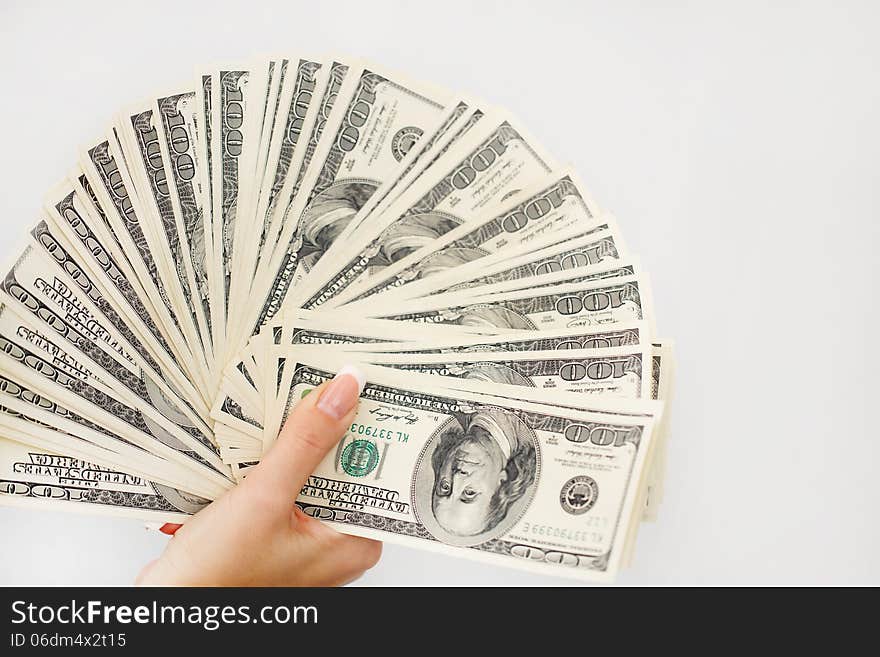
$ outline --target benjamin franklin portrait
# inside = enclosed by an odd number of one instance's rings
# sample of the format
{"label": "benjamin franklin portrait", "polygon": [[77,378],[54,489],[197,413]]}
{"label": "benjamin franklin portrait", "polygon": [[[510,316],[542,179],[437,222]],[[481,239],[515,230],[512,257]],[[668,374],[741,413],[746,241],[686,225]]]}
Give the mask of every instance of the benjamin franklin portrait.
{"label": "benjamin franklin portrait", "polygon": [[334,242],[376,190],[377,184],[362,180],[361,182],[348,182],[332,186],[322,192],[315,197],[303,214],[299,233],[301,237],[300,263],[308,272]]}
{"label": "benjamin franklin portrait", "polygon": [[476,327],[523,330],[533,330],[537,328],[526,316],[498,304],[474,304],[463,309],[459,312],[455,323],[459,325]]}
{"label": "benjamin franklin portrait", "polygon": [[508,385],[514,385],[530,387],[534,387],[533,382],[528,378],[508,365],[489,361],[465,363],[450,367],[450,374],[456,376],[470,380],[482,381],[488,383],[498,383]]}
{"label": "benjamin franklin portrait", "polygon": [[418,466],[415,487],[415,509],[422,523],[438,540],[455,545],[476,545],[500,536],[510,529],[524,513],[534,493],[538,466],[536,437],[533,431],[513,413],[494,407],[482,411],[457,415],[439,430],[426,445]]}
{"label": "benjamin franklin portrait", "polygon": [[374,273],[404,258],[408,255],[431,243],[460,224],[460,220],[437,213],[428,213],[408,216],[389,227],[383,234],[376,253],[372,259],[367,273]]}
{"label": "benjamin franklin portrait", "polygon": [[429,254],[419,262],[419,271],[422,278],[441,273],[469,263],[487,255],[487,252],[481,249],[464,247],[455,247],[453,248],[446,248],[430,254]]}

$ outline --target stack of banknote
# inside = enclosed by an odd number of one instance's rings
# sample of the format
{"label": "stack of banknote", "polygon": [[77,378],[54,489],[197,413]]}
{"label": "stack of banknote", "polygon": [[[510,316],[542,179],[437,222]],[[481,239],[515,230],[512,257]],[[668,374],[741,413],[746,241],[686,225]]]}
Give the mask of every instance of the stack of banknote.
{"label": "stack of banknote", "polygon": [[307,483],[295,504],[341,531],[546,573],[606,581],[630,560],[639,524],[655,518],[662,498],[673,363],[670,341],[658,339],[646,272],[624,245],[617,220],[594,201],[574,171],[560,163],[509,113],[475,98],[435,87],[356,59],[277,57],[206,69],[188,81],[118,113],[107,129],[82,147],[67,178],[48,194],[43,209],[5,270],[0,293],[0,504],[113,514],[155,522],[182,522],[244,479],[271,446],[291,407],[347,363],[357,363],[368,376],[356,420]]}

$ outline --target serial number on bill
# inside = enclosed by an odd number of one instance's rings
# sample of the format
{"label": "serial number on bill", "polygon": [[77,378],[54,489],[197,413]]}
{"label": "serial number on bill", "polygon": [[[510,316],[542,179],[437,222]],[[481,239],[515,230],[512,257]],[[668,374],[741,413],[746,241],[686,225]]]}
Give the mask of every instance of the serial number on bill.
{"label": "serial number on bill", "polygon": [[596,541],[600,542],[604,540],[604,535],[601,531],[586,529],[574,529],[557,527],[549,525],[524,522],[522,527],[521,532],[527,536],[537,536],[575,541]]}
{"label": "serial number on bill", "polygon": [[19,647],[122,647],[126,645],[126,633],[80,633],[67,635],[56,633],[13,633],[10,637],[10,644],[12,648]]}

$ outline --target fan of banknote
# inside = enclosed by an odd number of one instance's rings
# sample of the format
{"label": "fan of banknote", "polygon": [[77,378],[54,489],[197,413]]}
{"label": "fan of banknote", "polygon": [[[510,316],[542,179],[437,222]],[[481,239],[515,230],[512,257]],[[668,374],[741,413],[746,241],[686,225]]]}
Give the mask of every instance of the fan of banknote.
{"label": "fan of banknote", "polygon": [[509,112],[356,59],[281,57],[213,69],[117,114],[105,132],[83,145],[66,179],[50,191],[21,251],[8,263],[1,290],[0,502],[9,505],[122,515],[153,522],[182,522],[241,481],[270,448],[290,408],[346,363],[357,363],[368,376],[356,420],[292,504],[346,532],[544,573],[606,581],[630,561],[640,522],[655,519],[662,493],[673,360],[670,342],[657,339],[647,274],[623,244],[618,221],[595,202],[573,170],[560,164]]}

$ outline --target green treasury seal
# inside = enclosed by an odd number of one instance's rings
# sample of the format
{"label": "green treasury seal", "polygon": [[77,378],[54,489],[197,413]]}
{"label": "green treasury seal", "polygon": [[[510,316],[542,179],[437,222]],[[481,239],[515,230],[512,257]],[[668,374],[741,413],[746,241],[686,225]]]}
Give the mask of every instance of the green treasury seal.
{"label": "green treasury seal", "polygon": [[341,454],[340,461],[343,470],[348,474],[355,477],[365,476],[374,470],[378,464],[379,460],[379,454],[378,449],[374,443],[366,440],[358,439],[346,446]]}

